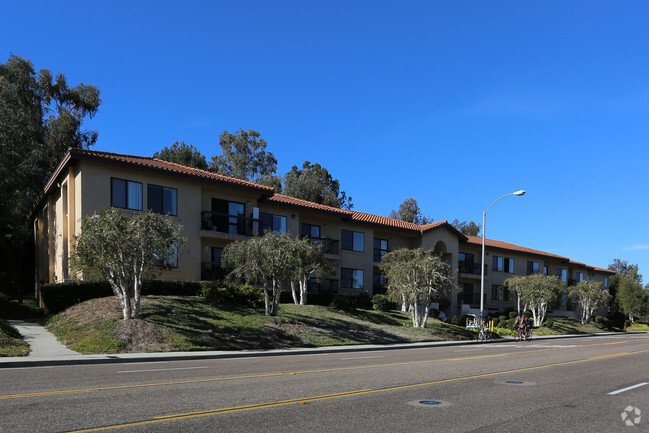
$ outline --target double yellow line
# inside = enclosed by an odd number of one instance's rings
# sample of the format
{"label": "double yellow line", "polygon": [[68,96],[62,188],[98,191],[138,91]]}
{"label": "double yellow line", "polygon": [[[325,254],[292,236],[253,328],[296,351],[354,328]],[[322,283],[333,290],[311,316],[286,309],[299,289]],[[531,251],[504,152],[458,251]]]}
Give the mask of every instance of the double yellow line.
{"label": "double yellow line", "polygon": [[173,421],[238,412],[295,404],[307,404],[311,402],[370,394],[419,387],[488,377],[554,367],[588,362],[649,352],[649,349],[630,352],[626,352],[597,356],[583,359],[543,365],[475,375],[445,379],[428,382],[375,389],[356,390],[340,393],[277,401],[209,410],[176,414],[157,417],[148,420],[73,431],[69,433],[79,433],[103,431],[129,427]]}
{"label": "double yellow line", "polygon": [[[548,351],[554,351],[572,349],[577,347],[557,347],[553,348],[521,351],[496,354],[450,358],[436,360],[416,361],[385,364],[335,368],[331,369],[311,370],[288,373],[284,372],[216,378],[179,381],[125,385],[91,388],[20,394],[4,395],[0,395],[0,400],[36,397],[66,395],[70,394],[87,393],[100,391],[176,385],[199,383],[272,377],[287,375],[297,375],[368,369],[392,367],[447,362],[468,361],[481,359],[505,357],[513,355],[518,355]],[[580,346],[580,348],[621,344],[630,342],[625,340],[625,341],[602,343]]]}

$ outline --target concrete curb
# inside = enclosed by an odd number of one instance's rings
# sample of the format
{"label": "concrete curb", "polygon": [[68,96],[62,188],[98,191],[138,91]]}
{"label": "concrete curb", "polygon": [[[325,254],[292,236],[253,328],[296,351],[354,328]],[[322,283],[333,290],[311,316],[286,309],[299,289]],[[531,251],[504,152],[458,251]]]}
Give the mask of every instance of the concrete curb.
{"label": "concrete curb", "polygon": [[[514,338],[500,338],[487,343],[479,343],[473,340],[430,342],[383,345],[367,345],[339,346],[312,348],[299,348],[233,351],[185,352],[145,353],[126,353],[110,355],[70,355],[42,357],[22,357],[0,358],[0,369],[51,366],[148,362],[184,360],[242,358],[269,356],[296,355],[375,351],[453,346],[494,344],[515,342]],[[548,340],[585,337],[603,337],[619,335],[647,334],[648,332],[639,331],[635,332],[616,332],[610,333],[534,336],[530,343],[541,340]],[[521,345],[527,342],[520,342]]]}

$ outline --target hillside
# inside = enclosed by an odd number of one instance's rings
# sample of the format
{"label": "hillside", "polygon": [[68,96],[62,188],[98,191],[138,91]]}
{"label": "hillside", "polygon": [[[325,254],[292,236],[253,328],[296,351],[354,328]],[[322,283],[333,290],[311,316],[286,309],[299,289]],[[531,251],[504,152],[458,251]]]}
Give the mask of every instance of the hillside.
{"label": "hillside", "polygon": [[175,297],[149,296],[142,299],[141,320],[123,321],[116,299],[111,297],[86,301],[50,318],[47,328],[71,349],[85,354],[98,353],[260,349],[272,348],[307,347],[358,344],[381,344],[429,341],[470,339],[475,335],[466,329],[431,319],[426,329],[412,329],[409,317],[401,312],[384,313],[370,310],[357,310],[347,313],[320,306],[311,305],[301,306],[282,304],[277,317],[265,317],[262,311],[246,307],[234,306],[219,308],[207,304],[202,297]]}

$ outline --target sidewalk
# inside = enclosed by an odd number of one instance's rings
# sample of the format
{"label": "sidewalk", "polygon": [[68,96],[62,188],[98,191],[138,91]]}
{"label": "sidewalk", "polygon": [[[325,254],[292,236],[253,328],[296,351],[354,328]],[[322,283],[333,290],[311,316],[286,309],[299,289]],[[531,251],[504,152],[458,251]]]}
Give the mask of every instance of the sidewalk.
{"label": "sidewalk", "polygon": [[[514,342],[514,339],[505,338],[486,343],[478,343],[474,340],[430,342],[378,345],[357,345],[308,348],[272,349],[233,351],[168,352],[150,353],[132,353],[85,355],[68,349],[41,325],[33,323],[16,321],[10,321],[19,331],[30,345],[31,349],[30,355],[25,357],[10,357],[0,358],[0,368],[90,364],[142,362],[228,358],[271,356],[372,351],[470,345],[485,345]],[[536,341],[566,338],[589,337],[602,337],[618,335],[647,334],[643,332],[620,332],[616,333],[561,335],[535,337],[528,343],[522,342],[517,344],[532,344]]]}

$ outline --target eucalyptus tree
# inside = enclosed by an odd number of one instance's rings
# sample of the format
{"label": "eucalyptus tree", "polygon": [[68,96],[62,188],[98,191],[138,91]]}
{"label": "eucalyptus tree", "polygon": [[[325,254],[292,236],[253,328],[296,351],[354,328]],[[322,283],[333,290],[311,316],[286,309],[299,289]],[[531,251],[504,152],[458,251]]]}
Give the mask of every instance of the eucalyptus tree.
{"label": "eucalyptus tree", "polygon": [[601,282],[583,280],[568,289],[568,293],[570,297],[580,304],[582,312],[581,323],[585,324],[589,323],[592,315],[597,309],[604,307],[607,305],[611,298],[610,293],[603,286]]}
{"label": "eucalyptus tree", "polygon": [[[142,283],[144,278],[152,278],[160,274],[164,269],[177,265],[178,256],[187,241],[181,236],[182,226],[177,225],[171,217],[154,213],[150,211],[127,214],[116,208],[111,208],[83,218],[81,234],[75,237],[75,247],[71,260],[74,269],[86,275],[96,276],[107,280],[120,303],[124,320],[139,318]],[[130,304],[133,296],[133,305]]]}
{"label": "eucalyptus tree", "polygon": [[410,197],[403,201],[399,206],[398,211],[392,210],[389,217],[416,224],[421,225],[432,223],[434,221],[431,217],[424,215],[420,208],[416,199]]}
{"label": "eucalyptus tree", "polygon": [[408,249],[401,249],[386,253],[383,257],[380,268],[387,278],[387,295],[391,300],[408,305],[414,327],[425,328],[429,314],[429,307],[432,302],[449,293],[454,284],[450,265],[444,262],[439,255],[432,251],[419,248],[414,250]]}
{"label": "eucalyptus tree", "polygon": [[345,209],[353,209],[352,199],[346,195],[345,191],[340,191],[340,183],[338,179],[334,179],[327,169],[316,163],[313,164],[309,161],[305,161],[301,169],[294,165],[291,170],[284,177],[283,193],[289,196],[325,205]]}
{"label": "eucalyptus tree", "polygon": [[167,161],[172,162],[193,168],[204,170],[208,170],[208,164],[204,155],[194,146],[190,144],[189,145],[184,142],[180,143],[177,141],[169,147],[165,147],[161,150],[154,153],[153,157]]}
{"label": "eucalyptus tree", "polygon": [[224,131],[219,137],[219,143],[223,154],[213,156],[209,166],[209,170],[216,173],[252,182],[276,187],[280,184],[277,172],[277,160],[273,154],[266,150],[267,144],[258,131],[241,129],[234,134]]}

